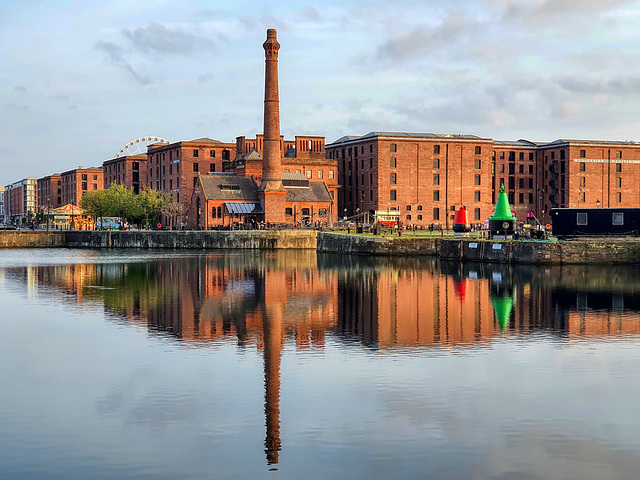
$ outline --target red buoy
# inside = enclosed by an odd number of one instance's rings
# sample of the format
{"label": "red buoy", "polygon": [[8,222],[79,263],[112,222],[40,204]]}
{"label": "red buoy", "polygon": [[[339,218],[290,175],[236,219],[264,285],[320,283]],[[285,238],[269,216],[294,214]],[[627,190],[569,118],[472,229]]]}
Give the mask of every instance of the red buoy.
{"label": "red buoy", "polygon": [[461,206],[460,208],[455,211],[453,223],[453,232],[468,232],[471,230],[470,225],[468,222],[466,208],[465,206]]}

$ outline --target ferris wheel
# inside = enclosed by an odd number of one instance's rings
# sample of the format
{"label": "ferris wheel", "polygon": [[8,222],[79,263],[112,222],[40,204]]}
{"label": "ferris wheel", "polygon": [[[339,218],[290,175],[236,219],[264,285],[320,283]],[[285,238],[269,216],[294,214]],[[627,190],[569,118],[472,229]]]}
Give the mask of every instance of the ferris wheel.
{"label": "ferris wheel", "polygon": [[155,144],[167,144],[171,143],[170,141],[161,137],[155,136],[148,136],[144,137],[140,137],[133,140],[124,145],[116,154],[114,158],[122,156],[127,156],[134,155],[143,154],[147,153],[147,146]]}

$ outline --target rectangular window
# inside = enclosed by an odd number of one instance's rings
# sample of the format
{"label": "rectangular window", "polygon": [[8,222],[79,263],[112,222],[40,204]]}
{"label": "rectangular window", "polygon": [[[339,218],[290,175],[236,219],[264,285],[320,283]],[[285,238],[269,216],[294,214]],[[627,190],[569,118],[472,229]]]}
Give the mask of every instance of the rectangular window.
{"label": "rectangular window", "polygon": [[418,205],[417,208],[418,211],[422,211],[422,205]]}
{"label": "rectangular window", "polygon": [[434,202],[438,202],[440,199],[439,194],[439,190],[434,190],[433,193],[433,200]]}
{"label": "rectangular window", "polygon": [[333,170],[329,170],[328,175],[329,175],[329,179],[334,179],[334,172]]}
{"label": "rectangular window", "polygon": [[440,145],[434,145],[433,153],[435,154],[439,154],[440,152]]}
{"label": "rectangular window", "polygon": [[522,174],[524,173],[524,165],[519,165],[519,173]]}
{"label": "rectangular window", "polygon": [[210,163],[210,170],[208,171],[213,172],[217,171],[216,170],[215,165],[215,163]]}
{"label": "rectangular window", "polygon": [[422,215],[420,214],[418,215],[417,216],[417,220],[419,220],[419,221],[423,219]]}
{"label": "rectangular window", "polygon": [[523,193],[519,193],[519,202],[520,204],[524,203],[524,197]]}
{"label": "rectangular window", "polygon": [[83,182],[82,183],[82,190],[87,190],[87,182],[85,181]]}
{"label": "rectangular window", "polygon": [[480,159],[476,159],[475,162],[475,169],[477,170],[481,169],[481,161]]}
{"label": "rectangular window", "polygon": [[479,208],[475,208],[474,211],[474,220],[481,220],[481,209]]}
{"label": "rectangular window", "polygon": [[391,159],[390,157],[390,168],[396,168],[396,158],[392,157]]}
{"label": "rectangular window", "polygon": [[391,173],[390,176],[390,183],[391,185],[395,185],[397,182],[397,180],[396,173]]}
{"label": "rectangular window", "polygon": [[433,177],[433,185],[438,186],[440,184],[439,175],[440,174],[434,174]]}
{"label": "rectangular window", "polygon": [[475,175],[474,182],[475,185],[477,186],[481,185],[481,175]]}
{"label": "rectangular window", "polygon": [[519,186],[520,189],[524,188],[524,180],[523,178],[519,178],[518,182]]}
{"label": "rectangular window", "polygon": [[533,193],[529,193],[528,196],[528,201],[531,205],[533,202]]}
{"label": "rectangular window", "polygon": [[586,163],[584,162],[580,162],[579,167],[579,171],[581,172],[585,172],[586,170]]}
{"label": "rectangular window", "polygon": [[322,170],[318,170],[317,173],[317,178],[319,179],[323,179],[323,172]]}
{"label": "rectangular window", "polygon": [[406,208],[407,211],[411,211],[412,209],[411,205],[407,205]]}
{"label": "rectangular window", "polygon": [[580,158],[585,158],[586,156],[586,150],[580,150],[579,154]]}
{"label": "rectangular window", "polygon": [[576,225],[587,225],[588,223],[588,214],[583,212],[584,213],[577,213],[576,216]]}
{"label": "rectangular window", "polygon": [[216,207],[212,207],[211,212],[211,216],[212,218],[216,218]]}
{"label": "rectangular window", "polygon": [[439,208],[433,208],[433,219],[436,220],[440,220],[440,212]]}
{"label": "rectangular window", "polygon": [[620,225],[618,226],[624,225],[624,213],[620,212],[615,212],[617,213],[612,213],[612,225]]}
{"label": "rectangular window", "polygon": [[395,153],[397,150],[397,145],[395,144],[391,144],[390,147],[390,151],[391,153]]}
{"label": "rectangular window", "polygon": [[293,212],[291,207],[287,207],[289,208],[285,208],[285,215],[288,216],[292,216]]}
{"label": "rectangular window", "polygon": [[433,161],[433,169],[439,169],[440,167],[440,162],[439,158],[434,158]]}
{"label": "rectangular window", "polygon": [[499,173],[505,173],[505,165],[503,164],[502,163],[499,167]]}
{"label": "rectangular window", "polygon": [[532,189],[533,187],[533,178],[529,178],[528,181],[528,188]]}
{"label": "rectangular window", "polygon": [[616,154],[616,159],[622,159],[622,151],[617,151]]}
{"label": "rectangular window", "polygon": [[306,177],[309,179],[313,178],[312,177],[312,170],[307,170],[306,173]]}
{"label": "rectangular window", "polygon": [[476,146],[475,149],[475,153],[476,155],[480,155],[481,153],[481,148],[480,146]]}
{"label": "rectangular window", "polygon": [[617,177],[616,180],[616,186],[617,188],[621,188],[622,187],[621,182],[622,181],[621,177]]}
{"label": "rectangular window", "polygon": [[524,160],[524,152],[519,152],[519,160]]}
{"label": "rectangular window", "polygon": [[532,161],[534,160],[534,155],[533,153],[529,153],[529,160]]}
{"label": "rectangular window", "polygon": [[199,153],[197,149],[193,149],[193,157],[196,158],[198,157]]}
{"label": "rectangular window", "polygon": [[397,197],[396,196],[396,190],[390,190],[390,201],[396,201]]}
{"label": "rectangular window", "polygon": [[506,158],[505,157],[505,152],[500,152],[499,158],[502,159]]}
{"label": "rectangular window", "polygon": [[210,150],[210,158],[215,158],[215,150]]}
{"label": "rectangular window", "polygon": [[621,173],[622,169],[622,164],[620,163],[616,163],[616,171],[617,173]]}
{"label": "rectangular window", "polygon": [[479,191],[475,191],[474,194],[474,201],[476,202],[480,202],[481,200],[481,192]]}
{"label": "rectangular window", "polygon": [[199,164],[197,163],[193,163],[193,172],[198,172],[199,170]]}
{"label": "rectangular window", "polygon": [[579,201],[580,203],[584,203],[586,200],[586,196],[585,192],[579,192]]}
{"label": "rectangular window", "polygon": [[616,199],[617,203],[622,203],[622,194],[621,192],[617,192],[616,195]]}
{"label": "rectangular window", "polygon": [[87,174],[82,174],[82,180],[87,180]]}
{"label": "rectangular window", "polygon": [[370,192],[370,201],[373,201],[373,190],[368,191]]}
{"label": "rectangular window", "polygon": [[529,174],[533,174],[534,172],[533,165],[529,165]]}

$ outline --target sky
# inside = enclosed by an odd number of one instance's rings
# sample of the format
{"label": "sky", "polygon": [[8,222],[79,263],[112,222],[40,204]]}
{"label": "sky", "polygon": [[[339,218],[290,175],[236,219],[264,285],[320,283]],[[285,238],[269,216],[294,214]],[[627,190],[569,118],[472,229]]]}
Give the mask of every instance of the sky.
{"label": "sky", "polygon": [[344,135],[363,135],[371,131],[462,133],[503,140],[551,141],[560,138],[640,141],[640,0],[398,0],[390,1],[336,0],[310,1],[180,0],[92,1],[0,0],[0,186],[28,177],[40,177],[82,166],[100,166],[133,139],[154,135],[174,142],[209,137],[227,142],[261,133],[264,84],[264,53],[262,46],[268,28],[276,28],[281,46],[279,58],[281,131],[288,139],[298,135],[322,135],[328,144]]}

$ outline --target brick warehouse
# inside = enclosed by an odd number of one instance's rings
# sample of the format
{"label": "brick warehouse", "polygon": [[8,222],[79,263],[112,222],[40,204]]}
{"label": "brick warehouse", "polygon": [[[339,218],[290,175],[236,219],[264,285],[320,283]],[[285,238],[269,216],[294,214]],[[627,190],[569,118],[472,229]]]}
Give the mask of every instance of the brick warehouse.
{"label": "brick warehouse", "polygon": [[632,142],[617,142],[563,139],[552,142],[500,141],[468,135],[448,135],[395,132],[372,132],[363,136],[344,136],[326,147],[327,157],[338,160],[339,182],[342,186],[338,196],[338,211],[341,216],[351,216],[359,213],[390,210],[400,211],[402,222],[408,225],[425,226],[437,222],[446,227],[451,227],[454,207],[466,205],[470,223],[481,223],[491,215],[500,185],[504,184],[512,209],[521,223],[529,222],[531,213],[543,224],[550,222],[549,209],[560,207],[640,207],[640,191],[634,187],[640,179],[640,144]]}
{"label": "brick warehouse", "polygon": [[492,154],[493,140],[469,135],[454,135],[418,134],[399,132],[372,132],[361,137],[346,136],[325,147],[329,158],[338,159],[339,183],[343,186],[338,196],[338,210],[341,216],[351,216],[359,213],[392,210],[401,212],[401,221],[407,225],[426,226],[433,222],[449,227],[453,218],[453,209],[464,204],[470,216],[469,222],[480,223],[492,213]]}

